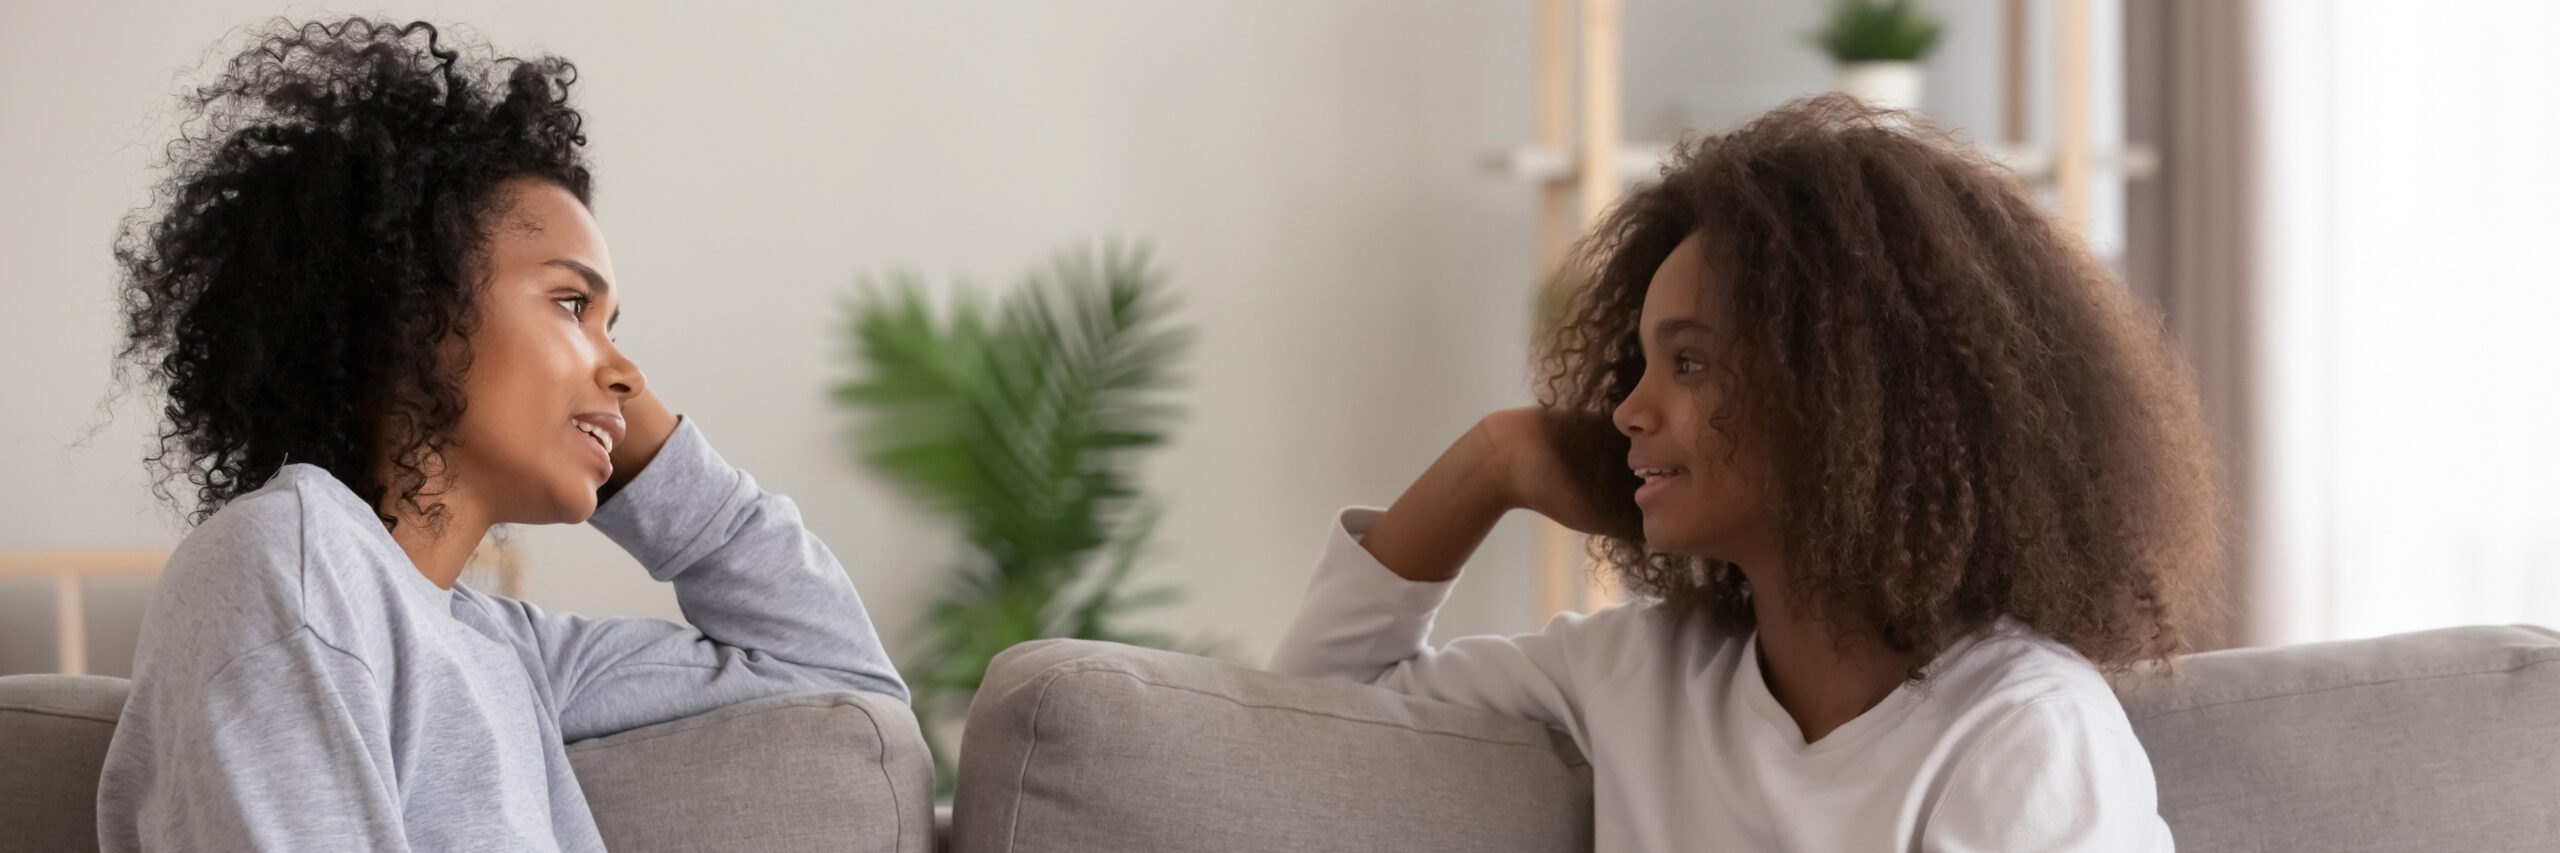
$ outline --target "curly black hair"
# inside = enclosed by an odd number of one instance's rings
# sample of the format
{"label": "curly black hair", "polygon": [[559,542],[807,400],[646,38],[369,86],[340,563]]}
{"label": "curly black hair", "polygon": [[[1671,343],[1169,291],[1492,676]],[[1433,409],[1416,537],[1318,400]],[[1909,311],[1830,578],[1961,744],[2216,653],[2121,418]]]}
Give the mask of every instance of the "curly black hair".
{"label": "curly black hair", "polygon": [[[1796,101],[1735,131],[1683,143],[1660,180],[1631,192],[1578,248],[1578,267],[1590,274],[1540,352],[1540,400],[1563,413],[1559,441],[1586,493],[1598,496],[1614,530],[1641,530],[1627,446],[1607,415],[1632,392],[1645,369],[1637,325],[1654,272],[1687,237],[1700,234],[1723,283],[1731,333],[1714,365],[1737,394],[1708,426],[1766,457],[1792,594],[1841,627],[1871,630],[1890,647],[1924,660],[2002,617],[2014,618],[2109,670],[2173,655],[2218,613],[2218,574],[2227,554],[2227,500],[2190,369],[2174,350],[2159,316],[2137,304],[2072,233],[2045,216],[2011,174],[1944,133],[1835,95]],[[1753,591],[1738,565],[1649,550],[1638,533],[1594,538],[1596,553],[1633,590],[1744,631],[1753,626]]]}
{"label": "curly black hair", "polygon": [[272,21],[209,82],[181,97],[186,116],[151,205],[126,218],[116,241],[127,335],[118,362],[166,392],[157,448],[147,459],[160,498],[175,503],[168,485],[181,477],[196,488],[195,523],[294,462],[321,466],[376,508],[394,494],[427,519],[441,518],[442,505],[420,505],[431,462],[452,440],[465,405],[460,380],[468,354],[443,353],[448,337],[468,338],[492,220],[503,213],[502,183],[522,178],[546,181],[592,203],[581,116],[568,103],[576,69],[558,57],[511,58],[453,40],[425,21],[398,25],[353,18],[335,23]]}

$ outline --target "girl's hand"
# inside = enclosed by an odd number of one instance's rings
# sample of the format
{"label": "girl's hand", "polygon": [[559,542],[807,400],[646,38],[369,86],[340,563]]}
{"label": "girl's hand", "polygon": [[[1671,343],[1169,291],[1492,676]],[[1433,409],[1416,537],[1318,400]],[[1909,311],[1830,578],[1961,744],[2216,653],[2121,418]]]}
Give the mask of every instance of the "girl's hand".
{"label": "girl's hand", "polygon": [[624,402],[622,412],[625,422],[625,435],[610,453],[614,471],[607,482],[599,491],[599,503],[626,485],[652,461],[676,428],[679,419],[644,385],[641,391]]}
{"label": "girl's hand", "polygon": [[[1551,412],[1532,407],[1499,411],[1481,420],[1438,458],[1370,528],[1361,543],[1383,566],[1412,581],[1435,582],[1452,578],[1503,514],[1513,509],[1530,509],[1577,530],[1623,536],[1640,535],[1640,530],[1627,530],[1626,513],[1612,513],[1590,497],[1605,471],[1577,471],[1566,448],[1579,433]],[[1623,475],[1631,500],[1633,475]]]}
{"label": "girl's hand", "polygon": [[[1475,431],[1482,434],[1490,452],[1499,460],[1495,465],[1503,473],[1501,491],[1505,507],[1533,511],[1577,532],[1599,535],[1629,535],[1620,518],[1604,510],[1593,498],[1589,472],[1578,473],[1570,467],[1562,451],[1564,427],[1560,415],[1539,407],[1522,407],[1494,412],[1480,421]],[[1627,497],[1631,500],[1633,484],[1629,482]]]}

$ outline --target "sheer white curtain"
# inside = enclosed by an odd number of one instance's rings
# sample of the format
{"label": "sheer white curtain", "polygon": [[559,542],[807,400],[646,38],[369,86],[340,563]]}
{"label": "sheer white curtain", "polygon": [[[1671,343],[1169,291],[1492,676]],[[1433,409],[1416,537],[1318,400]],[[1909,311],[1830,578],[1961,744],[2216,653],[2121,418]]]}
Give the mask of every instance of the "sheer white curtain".
{"label": "sheer white curtain", "polygon": [[2257,474],[2262,480],[2251,608],[2253,640],[2286,642],[2365,636],[2460,624],[2525,622],[2560,626],[2560,53],[2549,40],[2560,28],[2560,5],[2537,0],[2267,0],[2259,11],[2263,159],[2260,263],[2263,385]]}

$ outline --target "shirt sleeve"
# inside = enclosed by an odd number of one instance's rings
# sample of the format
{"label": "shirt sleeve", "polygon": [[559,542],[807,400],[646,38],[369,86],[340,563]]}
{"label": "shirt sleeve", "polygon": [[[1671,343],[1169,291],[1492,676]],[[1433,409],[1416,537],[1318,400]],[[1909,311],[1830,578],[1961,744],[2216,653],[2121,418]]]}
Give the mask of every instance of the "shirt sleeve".
{"label": "shirt sleeve", "polygon": [[1624,605],[1589,616],[1568,612],[1557,616],[1538,634],[1459,637],[1436,651],[1426,645],[1434,617],[1456,581],[1412,582],[1381,565],[1358,541],[1383,512],[1369,508],[1349,508],[1339,514],[1311,583],[1268,668],[1272,671],[1314,677],[1345,678],[1429,699],[1539,720],[1565,729],[1579,740],[1584,733],[1572,662],[1600,643],[1629,613]]}
{"label": "shirt sleeve", "polygon": [[140,693],[118,728],[99,810],[101,849],[111,851],[166,849],[315,851],[408,850],[388,741],[388,720],[365,664],[303,629],[233,660],[186,702],[155,702],[158,693]]}
{"label": "shirt sleeve", "polygon": [[2156,784],[2146,754],[2113,699],[2070,695],[2036,700],[1994,726],[1953,770],[1923,831],[1921,849],[1933,853],[1987,853],[1991,851],[2172,851],[2174,846],[2167,824],[2158,816]]}
{"label": "shirt sleeve", "polygon": [[600,507],[589,523],[636,558],[656,580],[672,583],[679,606],[690,626],[657,619],[591,619],[498,598],[503,626],[533,650],[557,706],[563,739],[573,741],[689,716],[750,699],[792,692],[850,689],[909,699],[848,576],[826,545],[807,529],[791,499],[761,490],[751,476],[725,462],[686,416],[651,463]]}

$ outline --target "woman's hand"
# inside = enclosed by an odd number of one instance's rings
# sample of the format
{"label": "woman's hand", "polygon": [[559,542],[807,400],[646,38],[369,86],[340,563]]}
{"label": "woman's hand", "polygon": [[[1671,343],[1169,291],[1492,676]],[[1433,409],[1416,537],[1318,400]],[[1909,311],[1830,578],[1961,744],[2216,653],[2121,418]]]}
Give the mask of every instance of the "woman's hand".
{"label": "woman's hand", "polygon": [[1559,418],[1540,408],[1528,407],[1499,411],[1485,417],[1441,455],[1372,526],[1361,543],[1383,566],[1412,581],[1435,582],[1452,578],[1502,515],[1512,509],[1528,509],[1582,532],[1615,532],[1607,514],[1582,492],[1558,449]]}
{"label": "woman's hand", "polygon": [[626,485],[653,460],[677,426],[678,418],[645,385],[641,391],[624,402],[622,412],[625,422],[625,435],[610,453],[613,471],[607,482],[599,491],[599,504]]}

